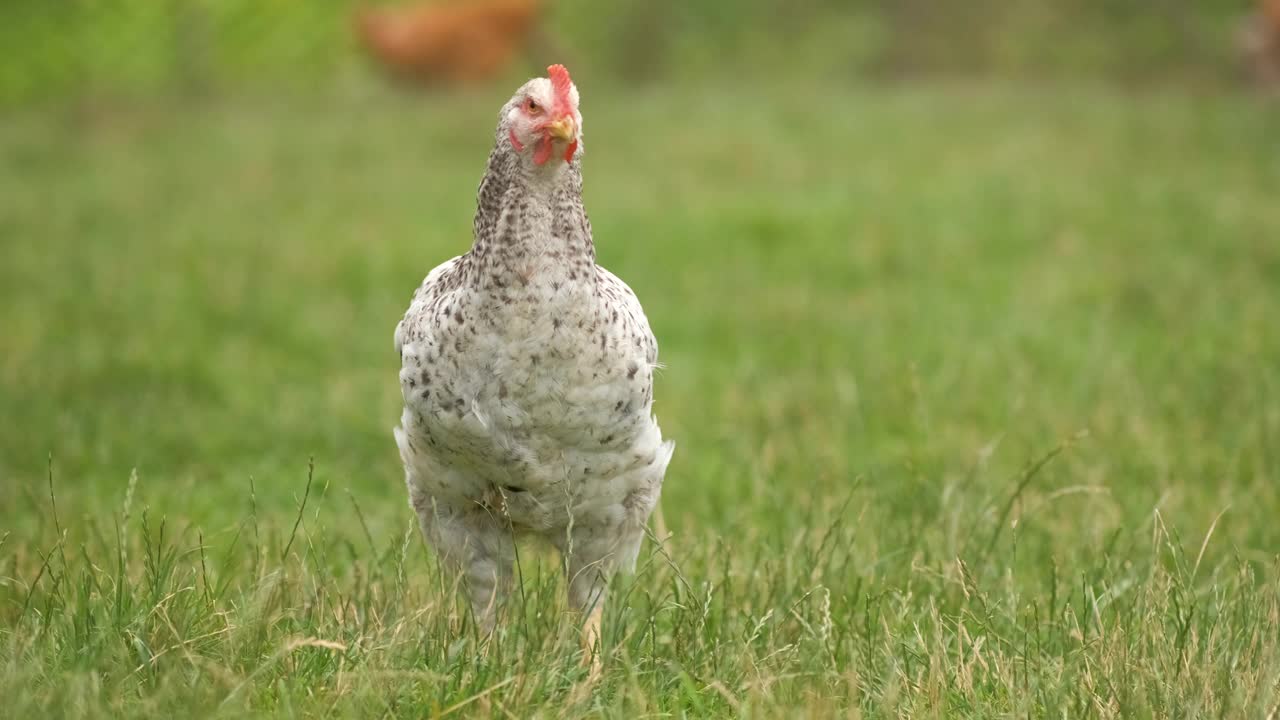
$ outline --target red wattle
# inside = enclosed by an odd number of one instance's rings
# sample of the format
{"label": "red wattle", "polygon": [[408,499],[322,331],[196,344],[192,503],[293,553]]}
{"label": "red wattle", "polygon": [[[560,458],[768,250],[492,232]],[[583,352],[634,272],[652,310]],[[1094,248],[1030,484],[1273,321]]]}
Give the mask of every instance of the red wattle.
{"label": "red wattle", "polygon": [[536,164],[541,165],[545,163],[551,156],[552,152],[552,138],[548,135],[544,135],[539,143],[534,155],[533,159]]}
{"label": "red wattle", "polygon": [[564,158],[565,162],[571,162],[574,155],[578,146],[577,140],[575,140],[568,145]]}

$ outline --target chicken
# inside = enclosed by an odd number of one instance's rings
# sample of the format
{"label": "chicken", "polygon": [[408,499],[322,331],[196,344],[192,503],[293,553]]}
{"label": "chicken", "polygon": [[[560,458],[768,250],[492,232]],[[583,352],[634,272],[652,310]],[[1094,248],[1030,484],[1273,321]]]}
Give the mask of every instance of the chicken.
{"label": "chicken", "polygon": [[356,30],[367,51],[398,78],[421,84],[437,82],[462,83],[490,79],[502,70],[524,46],[534,29],[541,4],[539,0],[476,0],[467,4],[453,0],[447,4],[423,3],[358,12],[355,19]]}
{"label": "chicken", "polygon": [[1259,0],[1257,10],[1244,20],[1238,38],[1238,45],[1249,73],[1254,81],[1261,87],[1273,90],[1280,89],[1280,0]]}
{"label": "chicken", "polygon": [[633,569],[648,519],[658,500],[674,442],[664,440],[652,411],[657,344],[639,300],[625,283],[597,264],[591,230],[581,198],[582,121],[577,90],[564,66],[552,65],[547,77],[530,80],[502,107],[487,170],[479,187],[472,249],[430,271],[395,332],[404,409],[395,435],[405,469],[409,496],[426,539],[448,570],[462,574],[477,624],[490,631],[512,582],[514,543],[519,536],[541,538],[563,554],[570,607],[585,617],[582,642],[595,663],[604,596],[614,571]]}

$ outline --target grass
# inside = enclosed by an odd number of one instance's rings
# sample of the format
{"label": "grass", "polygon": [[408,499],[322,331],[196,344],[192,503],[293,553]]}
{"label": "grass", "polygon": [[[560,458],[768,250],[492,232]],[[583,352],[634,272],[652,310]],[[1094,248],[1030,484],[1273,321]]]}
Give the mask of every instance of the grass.
{"label": "grass", "polygon": [[522,554],[524,591],[486,647],[414,529],[390,432],[399,404],[391,332],[413,288],[434,264],[467,248],[474,196],[501,93],[458,98],[248,102],[58,113],[26,111],[0,118],[0,695],[15,717],[327,716],[658,717],[1270,717],[1280,705],[1280,213],[1275,108],[1237,97],[1128,96],[1086,89],[944,88],[675,92],[609,96],[585,87],[587,199],[602,261],[638,290],[663,347],[656,410],[678,445],[662,501],[672,538],[643,550],[638,576],[620,581],[607,617],[604,675],[585,685],[554,559],[530,548]]}

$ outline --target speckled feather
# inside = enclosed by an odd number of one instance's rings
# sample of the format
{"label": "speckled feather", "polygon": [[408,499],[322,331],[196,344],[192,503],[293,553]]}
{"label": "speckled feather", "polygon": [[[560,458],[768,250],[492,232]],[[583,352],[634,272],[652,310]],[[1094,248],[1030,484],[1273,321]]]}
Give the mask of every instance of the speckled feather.
{"label": "speckled feather", "polygon": [[[478,618],[488,624],[510,578],[514,534],[542,536],[567,555],[571,603],[581,609],[598,602],[611,572],[633,566],[647,520],[655,506],[674,444],[663,440],[652,410],[657,345],[639,301],[627,285],[596,262],[591,230],[581,199],[581,135],[569,147],[570,160],[537,164],[516,143],[508,125],[525,97],[547,95],[554,103],[565,91],[540,78],[529,82],[503,107],[487,169],[479,188],[472,250],[431,270],[394,333],[402,364],[400,380],[405,406],[397,436],[410,496],[426,537],[448,564],[465,575]],[[580,129],[576,88],[570,87],[573,113]]]}

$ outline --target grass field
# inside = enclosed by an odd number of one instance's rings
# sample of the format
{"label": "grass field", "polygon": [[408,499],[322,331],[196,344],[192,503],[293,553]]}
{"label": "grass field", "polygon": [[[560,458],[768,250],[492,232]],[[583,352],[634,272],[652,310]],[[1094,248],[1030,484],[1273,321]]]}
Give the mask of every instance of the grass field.
{"label": "grass field", "polygon": [[722,90],[609,96],[584,87],[587,201],[601,260],[637,289],[663,347],[656,411],[678,446],[662,499],[671,538],[642,552],[638,576],[620,581],[607,617],[604,675],[587,685],[554,560],[531,547],[522,554],[523,591],[493,642],[483,647],[414,528],[390,431],[400,407],[391,331],[425,271],[468,246],[474,196],[503,92],[461,98],[246,102],[69,113],[12,113],[0,119],[0,687],[9,717],[357,716],[614,717],[1270,717],[1280,706],[1280,357],[1280,108],[1233,97],[1126,96],[1090,89],[945,88],[837,93],[790,87],[763,96]]}

